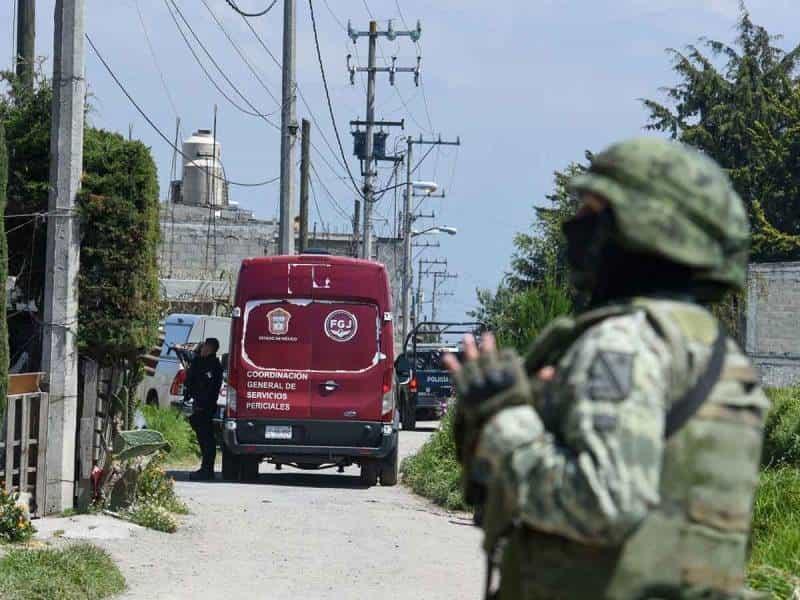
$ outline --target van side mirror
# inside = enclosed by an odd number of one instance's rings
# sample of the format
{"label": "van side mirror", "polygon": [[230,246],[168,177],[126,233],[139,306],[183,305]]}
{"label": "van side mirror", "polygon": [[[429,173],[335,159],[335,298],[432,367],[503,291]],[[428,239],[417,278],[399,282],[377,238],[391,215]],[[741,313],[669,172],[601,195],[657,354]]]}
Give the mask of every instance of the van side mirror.
{"label": "van side mirror", "polygon": [[223,371],[227,371],[228,367],[229,354],[228,353],[224,353],[221,357],[220,361]]}
{"label": "van side mirror", "polygon": [[412,378],[412,369],[409,359],[404,355],[400,355],[395,362],[395,371],[398,383],[399,385],[404,385],[410,382]]}

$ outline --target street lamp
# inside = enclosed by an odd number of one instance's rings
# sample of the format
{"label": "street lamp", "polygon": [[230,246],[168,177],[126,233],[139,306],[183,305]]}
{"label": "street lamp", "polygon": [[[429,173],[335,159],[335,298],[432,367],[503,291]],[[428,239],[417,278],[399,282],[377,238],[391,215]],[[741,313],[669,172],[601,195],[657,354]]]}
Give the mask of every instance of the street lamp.
{"label": "street lamp", "polygon": [[432,194],[438,191],[439,187],[438,183],[431,181],[416,181],[412,183],[412,187],[417,190]]}
{"label": "street lamp", "polygon": [[452,236],[456,235],[458,231],[457,228],[448,226],[434,226],[425,229],[421,231],[411,230],[411,237],[414,237],[430,233],[443,233]]}

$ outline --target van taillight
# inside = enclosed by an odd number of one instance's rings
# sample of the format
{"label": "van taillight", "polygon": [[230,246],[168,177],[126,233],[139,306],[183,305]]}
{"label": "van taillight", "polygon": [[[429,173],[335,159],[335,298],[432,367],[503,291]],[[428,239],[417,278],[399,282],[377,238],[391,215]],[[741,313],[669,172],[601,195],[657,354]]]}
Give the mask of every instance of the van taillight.
{"label": "van taillight", "polygon": [[182,396],[184,392],[184,386],[187,376],[187,371],[184,369],[180,369],[176,374],[172,382],[170,389],[170,394],[174,396]]}
{"label": "van taillight", "polygon": [[393,369],[389,369],[384,372],[382,387],[382,393],[385,394],[391,392],[394,373]]}
{"label": "van taillight", "polygon": [[416,392],[417,390],[418,385],[417,381],[415,377],[413,377],[409,383],[409,387],[412,392]]}

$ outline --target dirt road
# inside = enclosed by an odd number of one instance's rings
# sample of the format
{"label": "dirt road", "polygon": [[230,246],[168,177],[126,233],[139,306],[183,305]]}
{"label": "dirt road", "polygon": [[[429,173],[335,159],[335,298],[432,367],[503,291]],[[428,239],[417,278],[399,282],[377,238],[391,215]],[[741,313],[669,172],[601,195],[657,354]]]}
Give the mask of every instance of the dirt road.
{"label": "dirt road", "polygon": [[[177,489],[192,511],[178,532],[172,535],[140,530],[132,539],[101,542],[119,562],[130,588],[124,599],[253,598],[273,600],[292,599],[351,599],[382,598],[394,600],[471,599],[481,598],[483,571],[479,533],[464,516],[449,515],[414,496],[404,486],[363,488],[359,485],[358,470],[305,472],[288,469],[278,472],[270,465],[262,465],[259,481],[253,484],[197,483],[186,481],[186,473],[176,473]],[[430,434],[431,430],[401,433],[401,457],[414,452]]]}

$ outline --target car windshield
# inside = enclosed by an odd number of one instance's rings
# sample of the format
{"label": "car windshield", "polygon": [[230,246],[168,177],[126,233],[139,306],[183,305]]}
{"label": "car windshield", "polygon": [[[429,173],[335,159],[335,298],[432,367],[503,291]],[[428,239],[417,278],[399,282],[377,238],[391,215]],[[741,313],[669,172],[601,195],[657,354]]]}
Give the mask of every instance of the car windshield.
{"label": "car windshield", "polygon": [[174,352],[169,351],[170,346],[185,344],[188,340],[192,326],[189,324],[178,324],[168,323],[165,328],[165,337],[162,349],[161,356],[166,357],[168,356],[174,359],[177,358]]}
{"label": "car windshield", "polygon": [[441,370],[444,368],[441,361],[442,357],[442,352],[437,350],[430,351],[417,351],[414,363],[417,370]]}

